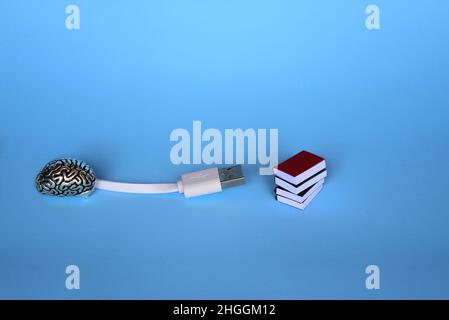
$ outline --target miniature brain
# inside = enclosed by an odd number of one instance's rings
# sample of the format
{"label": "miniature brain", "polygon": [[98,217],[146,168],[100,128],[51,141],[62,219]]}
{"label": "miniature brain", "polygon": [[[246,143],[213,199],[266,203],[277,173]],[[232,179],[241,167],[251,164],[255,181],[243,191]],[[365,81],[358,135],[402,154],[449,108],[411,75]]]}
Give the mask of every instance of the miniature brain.
{"label": "miniature brain", "polygon": [[95,187],[96,177],[94,171],[84,162],[79,160],[67,158],[68,159],[60,159],[52,161],[45,165],[36,178],[35,185],[38,191],[43,194],[55,196],[66,196],[87,195],[91,193]]}

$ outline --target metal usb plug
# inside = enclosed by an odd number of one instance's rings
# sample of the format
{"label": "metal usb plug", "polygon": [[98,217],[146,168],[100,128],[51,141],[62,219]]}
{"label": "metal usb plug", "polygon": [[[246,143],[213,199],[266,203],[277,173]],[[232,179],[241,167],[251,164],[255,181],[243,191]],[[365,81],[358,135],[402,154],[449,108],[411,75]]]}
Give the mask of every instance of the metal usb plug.
{"label": "metal usb plug", "polygon": [[245,179],[243,173],[241,165],[236,165],[234,166],[222,168],[218,168],[219,176],[221,185],[223,189],[244,184],[245,183]]}

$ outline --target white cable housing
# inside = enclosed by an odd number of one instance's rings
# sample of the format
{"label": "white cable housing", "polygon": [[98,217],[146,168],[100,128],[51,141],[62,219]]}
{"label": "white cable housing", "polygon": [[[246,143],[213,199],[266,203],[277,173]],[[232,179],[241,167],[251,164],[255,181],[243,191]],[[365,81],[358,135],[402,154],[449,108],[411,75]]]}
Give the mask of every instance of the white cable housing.
{"label": "white cable housing", "polygon": [[187,199],[188,198],[222,191],[221,183],[219,175],[217,168],[208,169],[185,174],[182,175],[181,178],[182,191]]}

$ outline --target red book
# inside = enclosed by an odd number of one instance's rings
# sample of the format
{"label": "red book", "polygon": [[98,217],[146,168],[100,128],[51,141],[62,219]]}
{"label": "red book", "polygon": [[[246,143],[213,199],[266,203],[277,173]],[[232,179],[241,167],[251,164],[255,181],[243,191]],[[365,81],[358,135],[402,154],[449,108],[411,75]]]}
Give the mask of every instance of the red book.
{"label": "red book", "polygon": [[321,171],[325,170],[326,166],[325,159],[321,157],[306,151],[302,151],[297,154],[283,162],[273,169],[274,174],[278,177],[296,186],[305,180],[316,174]]}

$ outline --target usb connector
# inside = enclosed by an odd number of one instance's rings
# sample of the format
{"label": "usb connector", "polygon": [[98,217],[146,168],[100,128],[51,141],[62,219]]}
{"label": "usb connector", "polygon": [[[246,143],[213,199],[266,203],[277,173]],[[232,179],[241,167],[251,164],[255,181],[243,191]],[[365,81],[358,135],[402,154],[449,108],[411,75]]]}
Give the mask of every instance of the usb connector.
{"label": "usb connector", "polygon": [[241,185],[245,183],[245,179],[242,170],[241,165],[230,166],[232,167],[219,168],[218,171],[222,189],[226,188]]}
{"label": "usb connector", "polygon": [[240,164],[235,166],[222,168],[214,168],[188,173],[181,176],[181,181],[178,181],[178,191],[184,194],[186,198],[219,192],[226,188],[244,184],[245,181],[241,166]]}

